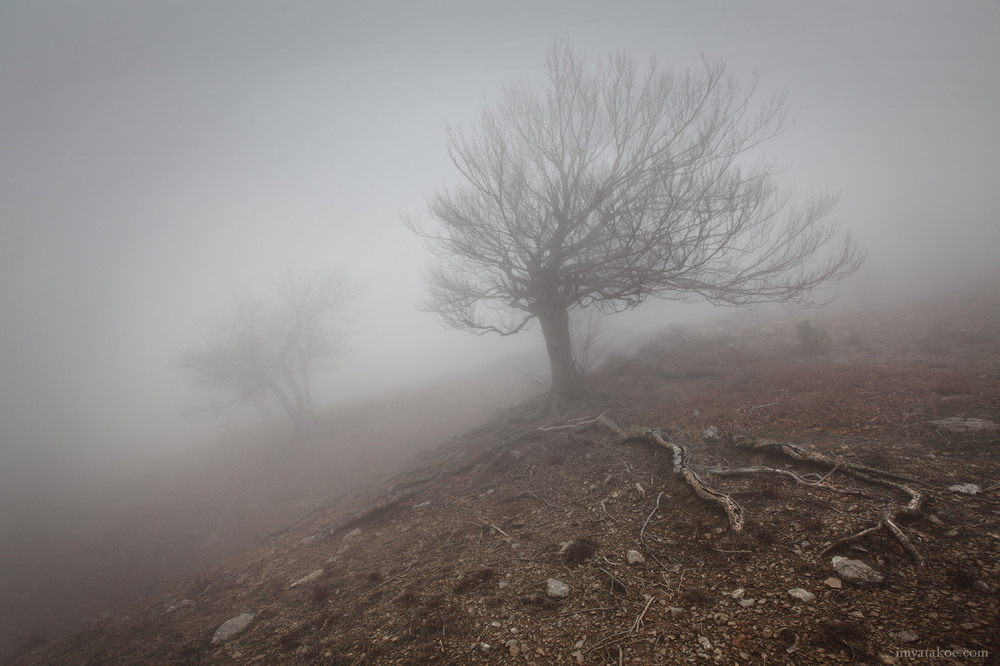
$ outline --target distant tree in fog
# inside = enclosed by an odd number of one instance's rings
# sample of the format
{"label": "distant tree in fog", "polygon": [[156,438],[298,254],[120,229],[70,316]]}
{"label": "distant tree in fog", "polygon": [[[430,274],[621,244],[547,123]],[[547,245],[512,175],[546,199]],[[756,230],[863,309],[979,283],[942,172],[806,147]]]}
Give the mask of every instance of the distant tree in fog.
{"label": "distant tree in fog", "polygon": [[827,289],[859,267],[862,257],[848,235],[828,257],[819,252],[839,234],[835,224],[825,221],[837,198],[828,194],[795,205],[790,192],[777,186],[774,168],[760,163],[747,164],[750,152],[788,127],[784,95],[754,105],[755,83],[743,86],[726,76],[722,61],[706,61],[702,70],[680,74],[658,68],[655,61],[643,72],[623,53],[603,59],[592,71],[570,47],[556,43],[547,58],[548,85],[541,91],[526,83],[505,89],[500,102],[487,108],[472,131],[449,128],[448,151],[464,182],[435,193],[428,206],[436,227],[406,221],[441,260],[428,275],[429,296],[421,308],[436,313],[446,325],[479,333],[515,334],[538,319],[550,361],[553,411],[561,411],[580,390],[579,365],[573,357],[569,311],[593,306],[605,313],[633,309],[650,297],[740,305],[767,302],[809,304],[818,290]]}
{"label": "distant tree in fog", "polygon": [[198,381],[228,394],[231,399],[211,411],[221,412],[246,403],[261,405],[277,401],[296,426],[300,426],[314,413],[311,376],[322,363],[338,353],[343,334],[342,318],[354,293],[341,275],[306,276],[290,274],[274,283],[274,294],[268,297],[234,294],[231,312],[216,328],[212,338],[204,345],[190,349],[179,356],[176,365]]}

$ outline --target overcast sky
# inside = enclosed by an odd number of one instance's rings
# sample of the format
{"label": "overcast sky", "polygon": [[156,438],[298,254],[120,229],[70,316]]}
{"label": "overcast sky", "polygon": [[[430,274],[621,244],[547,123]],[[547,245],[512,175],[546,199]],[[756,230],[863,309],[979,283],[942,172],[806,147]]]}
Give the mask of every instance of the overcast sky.
{"label": "overcast sky", "polygon": [[423,294],[418,272],[430,258],[400,220],[401,214],[426,215],[425,201],[435,188],[458,180],[445,155],[445,124],[468,125],[505,84],[538,74],[554,38],[564,38],[594,58],[622,48],[641,60],[655,54],[663,66],[696,67],[703,55],[726,58],[731,74],[746,80],[757,72],[763,92],[786,90],[799,121],[766,150],[788,167],[786,178],[805,194],[831,189],[842,193],[836,216],[868,252],[868,267],[843,289],[861,294],[923,285],[942,275],[973,274],[995,265],[1000,239],[997,184],[1000,179],[1000,3],[990,1],[804,2],[344,2],[0,0],[0,464],[11,477],[28,449],[56,460],[125,445],[139,451],[175,437],[181,382],[169,366],[176,353],[200,341],[233,286],[260,285],[288,269],[342,269],[365,288],[341,373],[346,389],[360,391],[426,376],[435,364],[450,368],[541,345],[537,329],[510,340],[492,340],[446,330],[413,307]]}

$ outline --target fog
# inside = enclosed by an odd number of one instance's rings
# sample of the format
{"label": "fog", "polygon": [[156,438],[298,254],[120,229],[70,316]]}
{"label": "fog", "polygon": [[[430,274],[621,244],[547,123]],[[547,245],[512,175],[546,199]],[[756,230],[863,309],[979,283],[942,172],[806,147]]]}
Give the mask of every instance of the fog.
{"label": "fog", "polygon": [[[484,381],[514,387],[483,400],[511,400],[534,389],[519,373],[537,374],[542,342],[537,328],[506,339],[448,330],[414,307],[423,295],[420,273],[431,257],[401,221],[403,214],[426,218],[426,201],[435,189],[459,181],[446,155],[446,125],[468,126],[506,84],[538,76],[554,38],[564,38],[596,59],[617,48],[671,67],[698,67],[702,56],[726,58],[730,73],[744,80],[758,74],[761,94],[787,90],[798,121],[764,151],[785,166],[783,178],[803,195],[828,190],[842,193],[835,215],[869,256],[865,268],[841,286],[841,299],[877,310],[930,290],[946,294],[997,279],[1000,83],[999,4],[986,2],[618,2],[502,3],[158,2],[23,2],[0,3],[0,531],[7,551],[42,528],[72,524],[82,511],[103,511],[102,494],[124,486],[141,497],[149,488],[128,482],[138,470],[195,459],[240,425],[237,417],[184,416],[205,399],[172,365],[179,352],[203,342],[235,289],[261,290],[287,270],[342,271],[359,287],[342,353],[321,386],[323,401],[332,406],[482,368]],[[711,312],[705,305],[651,304],[606,322],[619,338]]]}

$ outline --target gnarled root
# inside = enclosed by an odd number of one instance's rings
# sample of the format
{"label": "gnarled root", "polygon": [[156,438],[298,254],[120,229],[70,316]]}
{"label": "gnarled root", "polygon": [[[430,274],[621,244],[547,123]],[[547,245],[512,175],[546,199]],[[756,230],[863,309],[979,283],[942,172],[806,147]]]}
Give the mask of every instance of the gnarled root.
{"label": "gnarled root", "polygon": [[858,540],[873,533],[885,530],[895,537],[911,556],[918,567],[923,567],[924,559],[916,548],[895,521],[898,514],[890,505],[883,508],[879,523],[856,534],[841,538],[828,544],[820,554],[821,557],[844,544]]}
{"label": "gnarled root", "polygon": [[[781,454],[797,460],[810,462],[828,467],[832,470],[839,470],[859,480],[872,484],[891,488],[907,494],[909,498],[906,504],[900,507],[890,505],[883,508],[878,524],[853,535],[841,538],[828,544],[821,553],[821,556],[843,544],[855,541],[875,532],[885,531],[891,534],[911,556],[918,567],[923,567],[924,560],[919,552],[896,522],[899,515],[914,516],[919,514],[924,501],[923,495],[909,486],[891,479],[918,481],[915,478],[858,464],[841,461],[821,454],[810,452],[791,444],[756,440],[739,435],[732,438],[733,444],[740,448],[758,451],[766,451]],[[809,483],[794,474],[777,470],[770,470],[775,472],[788,474],[793,477],[800,483]]]}
{"label": "gnarled root", "polygon": [[683,476],[685,480],[702,499],[717,504],[726,512],[731,529],[737,533],[742,532],[745,526],[745,513],[743,508],[728,495],[712,488],[701,479],[699,475],[687,466],[687,451],[683,445],[670,441],[661,431],[648,428],[633,427],[625,430],[603,415],[596,420],[617,434],[623,442],[635,439],[641,439],[670,450],[673,456],[674,472]]}

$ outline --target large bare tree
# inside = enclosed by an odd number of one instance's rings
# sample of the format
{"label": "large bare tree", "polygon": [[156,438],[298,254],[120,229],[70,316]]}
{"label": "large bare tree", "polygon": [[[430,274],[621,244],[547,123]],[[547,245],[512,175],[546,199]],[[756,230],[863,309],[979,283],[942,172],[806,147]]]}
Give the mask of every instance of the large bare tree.
{"label": "large bare tree", "polygon": [[741,305],[764,302],[804,304],[857,269],[862,258],[848,236],[826,257],[820,253],[839,233],[827,217],[837,199],[828,193],[797,204],[788,190],[778,186],[774,167],[753,158],[757,147],[789,126],[784,95],[756,104],[755,82],[744,87],[726,75],[723,61],[706,61],[700,71],[680,73],[659,68],[654,60],[642,71],[626,54],[614,54],[591,68],[568,45],[556,43],[547,58],[547,86],[540,90],[527,82],[505,89],[499,102],[485,109],[473,129],[449,128],[448,152],[464,183],[435,193],[428,206],[437,225],[429,227],[407,220],[441,260],[428,274],[429,296],[422,306],[451,327],[510,335],[539,320],[550,362],[553,409],[559,412],[579,389],[580,379],[570,340],[570,310],[595,306],[604,313],[633,309],[650,297]]}
{"label": "large bare tree", "polygon": [[274,295],[270,297],[254,297],[234,293],[232,313],[216,327],[214,336],[206,345],[188,350],[177,359],[177,365],[210,387],[228,393],[230,400],[210,410],[218,412],[246,403],[263,405],[270,401],[277,402],[296,426],[301,426],[314,412],[311,378],[318,367],[339,351],[345,313],[352,292],[344,278],[337,274],[305,276],[290,273],[274,283]]}

